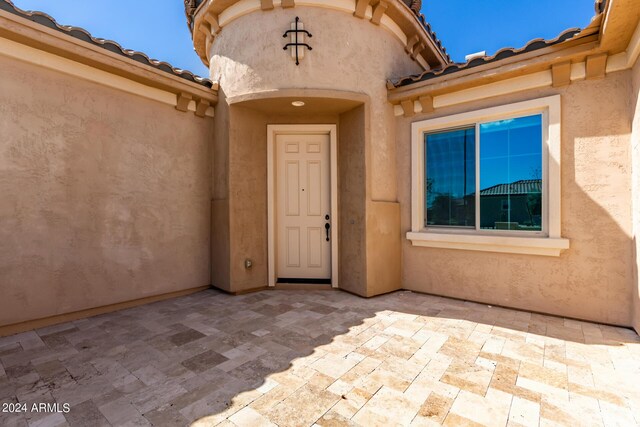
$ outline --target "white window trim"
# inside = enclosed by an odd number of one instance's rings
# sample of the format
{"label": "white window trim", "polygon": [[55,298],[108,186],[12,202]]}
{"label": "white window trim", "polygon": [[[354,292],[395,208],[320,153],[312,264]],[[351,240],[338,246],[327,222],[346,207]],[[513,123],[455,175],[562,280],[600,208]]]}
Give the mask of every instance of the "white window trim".
{"label": "white window trim", "polygon": [[[412,123],[412,230],[405,236],[416,246],[509,253],[555,256],[559,256],[561,251],[569,248],[569,240],[561,237],[561,101],[560,94],[542,98],[443,117],[416,122]],[[543,215],[543,232],[529,235],[517,232],[501,231],[492,231],[484,232],[473,230],[438,228],[424,228],[424,193],[424,133],[464,126],[487,121],[498,120],[537,113],[543,114],[543,204],[545,211]]]}

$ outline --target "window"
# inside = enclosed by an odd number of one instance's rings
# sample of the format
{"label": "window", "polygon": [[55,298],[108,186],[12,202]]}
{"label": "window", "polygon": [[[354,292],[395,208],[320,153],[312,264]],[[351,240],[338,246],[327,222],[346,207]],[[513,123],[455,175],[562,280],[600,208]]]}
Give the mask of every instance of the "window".
{"label": "window", "polygon": [[568,248],[568,240],[560,238],[560,96],[554,96],[535,100],[413,123],[412,160],[412,231],[406,236],[417,246],[523,253],[558,256],[561,250]]}
{"label": "window", "polygon": [[542,127],[543,121],[542,114],[474,124],[470,127],[425,133],[425,200],[426,204],[425,227],[451,227],[492,230],[542,231],[542,154],[543,138]]}

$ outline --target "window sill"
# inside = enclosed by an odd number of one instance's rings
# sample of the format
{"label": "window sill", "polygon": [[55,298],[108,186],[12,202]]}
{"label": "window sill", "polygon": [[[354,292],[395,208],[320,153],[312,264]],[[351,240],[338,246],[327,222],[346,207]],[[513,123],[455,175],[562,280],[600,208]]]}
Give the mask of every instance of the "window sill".
{"label": "window sill", "polygon": [[406,238],[411,241],[413,246],[478,251],[520,254],[524,254],[559,257],[561,252],[569,248],[570,244],[568,239],[560,238],[534,237],[494,236],[483,235],[461,234],[453,234],[429,232],[408,232]]}

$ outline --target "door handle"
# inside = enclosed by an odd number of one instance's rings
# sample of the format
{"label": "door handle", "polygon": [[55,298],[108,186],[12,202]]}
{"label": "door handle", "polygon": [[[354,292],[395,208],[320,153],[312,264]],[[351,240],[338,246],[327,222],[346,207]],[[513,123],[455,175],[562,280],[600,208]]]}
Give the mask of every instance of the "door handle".
{"label": "door handle", "polygon": [[326,241],[330,241],[329,233],[330,227],[331,227],[329,223],[325,223],[326,239]]}

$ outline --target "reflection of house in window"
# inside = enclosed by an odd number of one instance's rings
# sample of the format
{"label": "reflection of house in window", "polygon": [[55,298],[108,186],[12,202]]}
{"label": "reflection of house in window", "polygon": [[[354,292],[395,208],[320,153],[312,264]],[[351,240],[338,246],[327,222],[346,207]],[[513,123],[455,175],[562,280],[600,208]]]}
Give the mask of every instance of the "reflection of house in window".
{"label": "reflection of house in window", "polygon": [[480,191],[480,206],[481,218],[480,225],[482,229],[494,229],[517,230],[540,231],[542,227],[542,179],[529,179],[495,185]]}

